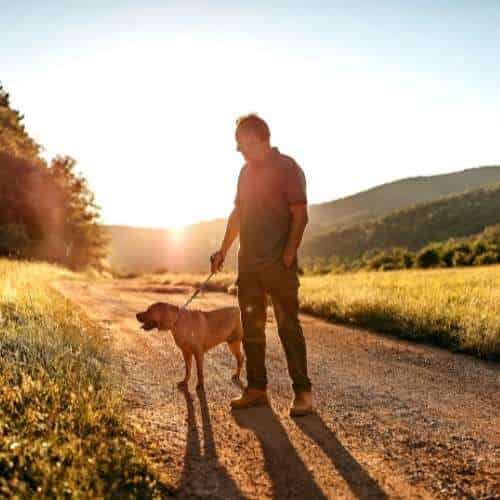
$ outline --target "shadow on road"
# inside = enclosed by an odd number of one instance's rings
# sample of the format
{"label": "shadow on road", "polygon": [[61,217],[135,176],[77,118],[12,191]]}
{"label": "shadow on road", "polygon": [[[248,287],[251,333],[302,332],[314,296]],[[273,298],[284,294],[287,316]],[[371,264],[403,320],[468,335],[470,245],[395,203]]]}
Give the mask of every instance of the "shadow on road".
{"label": "shadow on road", "polygon": [[272,483],[273,493],[273,498],[307,498],[322,499],[326,498],[292,445],[285,430],[274,411],[269,407],[258,407],[245,410],[233,411],[232,415],[239,426],[253,431],[260,442],[265,460],[265,469]]}
{"label": "shadow on road", "polygon": [[200,436],[196,421],[196,415],[192,395],[187,391],[181,391],[186,399],[187,417],[187,426],[186,449],[184,459],[184,465],[177,497],[204,497],[217,498],[240,499],[244,498],[238,487],[225,468],[219,463],[210,420],[210,415],[204,390],[197,391],[200,404],[203,438],[203,454],[201,450]]}
{"label": "shadow on road", "polygon": [[335,435],[328,427],[318,414],[315,414],[295,420],[296,425],[320,447],[329,458],[335,468],[342,476],[355,496],[360,499],[375,498],[380,499],[384,499],[388,498],[387,494],[383,491],[377,483],[342,445]]}

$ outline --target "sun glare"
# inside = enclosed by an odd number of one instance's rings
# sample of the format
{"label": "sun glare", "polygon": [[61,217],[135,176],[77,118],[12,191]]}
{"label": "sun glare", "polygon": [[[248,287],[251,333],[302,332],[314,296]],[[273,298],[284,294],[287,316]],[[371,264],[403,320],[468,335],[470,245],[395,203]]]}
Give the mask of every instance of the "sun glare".
{"label": "sun glare", "polygon": [[169,227],[168,234],[170,240],[176,243],[179,243],[183,241],[185,233],[185,227],[180,225],[176,225]]}

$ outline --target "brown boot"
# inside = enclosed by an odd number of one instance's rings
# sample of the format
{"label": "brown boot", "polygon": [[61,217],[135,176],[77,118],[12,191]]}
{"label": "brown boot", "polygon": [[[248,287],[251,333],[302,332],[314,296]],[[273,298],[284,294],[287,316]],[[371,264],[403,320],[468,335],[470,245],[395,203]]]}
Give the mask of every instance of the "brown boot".
{"label": "brown boot", "polygon": [[266,390],[261,390],[250,388],[246,388],[241,396],[232,400],[230,404],[233,409],[244,409],[256,406],[260,406],[264,405],[268,407],[269,403]]}
{"label": "brown boot", "polygon": [[313,412],[312,396],[312,392],[300,392],[295,395],[294,401],[290,409],[290,416],[294,417],[303,416],[307,415]]}

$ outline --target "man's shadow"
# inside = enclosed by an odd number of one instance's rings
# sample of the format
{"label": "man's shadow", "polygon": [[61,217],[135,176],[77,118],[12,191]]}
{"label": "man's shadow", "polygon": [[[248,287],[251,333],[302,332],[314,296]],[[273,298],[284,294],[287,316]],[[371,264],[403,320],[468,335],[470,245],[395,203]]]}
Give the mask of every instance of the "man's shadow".
{"label": "man's shadow", "polygon": [[329,458],[333,466],[342,476],[348,485],[351,491],[356,497],[361,499],[374,498],[384,499],[388,497],[378,484],[368,473],[344,447],[318,414],[313,414],[305,417],[294,419],[296,425],[320,447]]}
{"label": "man's shadow", "polygon": [[240,427],[252,430],[260,442],[264,456],[265,464],[265,469],[271,481],[273,490],[273,498],[304,498],[325,499],[326,497],[319,487],[292,445],[285,430],[278,417],[270,407],[263,406],[241,410],[234,410],[232,414],[236,422]]}
{"label": "man's shadow", "polygon": [[[265,459],[265,468],[272,482],[273,488],[273,497],[278,498],[325,498],[325,494],[321,491],[291,443],[285,430],[273,410],[267,406],[240,411],[233,411],[233,415],[238,425],[252,430],[261,444]],[[347,483],[352,493],[358,498],[387,498],[386,494],[379,486],[341,444],[333,433],[318,415],[314,414],[296,420],[296,425],[320,447],[330,459],[334,467]]]}
{"label": "man's shadow", "polygon": [[201,414],[203,437],[203,454],[201,449],[199,432],[197,426],[193,398],[187,390],[181,390],[186,400],[187,416],[187,425],[186,448],[184,459],[184,464],[178,493],[184,496],[239,499],[244,498],[238,487],[225,468],[219,463],[212,430],[209,411],[204,390],[197,390]]}

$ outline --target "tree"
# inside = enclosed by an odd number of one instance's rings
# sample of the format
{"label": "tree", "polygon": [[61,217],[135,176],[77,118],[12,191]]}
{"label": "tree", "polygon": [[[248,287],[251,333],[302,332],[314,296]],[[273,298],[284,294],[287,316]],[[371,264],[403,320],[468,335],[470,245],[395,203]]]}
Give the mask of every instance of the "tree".
{"label": "tree", "polygon": [[76,160],[68,156],[59,156],[52,160],[49,170],[59,192],[59,196],[56,216],[57,220],[59,241],[64,250],[63,261],[72,268],[79,268],[89,265],[99,265],[106,255],[108,241],[104,229],[98,223],[100,207],[96,204],[94,195],[89,188],[87,182],[82,175],[75,173]]}
{"label": "tree", "polygon": [[25,158],[40,161],[38,155],[40,151],[40,147],[28,134],[23,123],[24,116],[11,107],[9,95],[0,82],[0,150],[12,156]]}
{"label": "tree", "polygon": [[104,230],[98,223],[99,209],[85,179],[74,171],[76,161],[70,157],[57,156],[49,167],[39,155],[40,147],[28,134],[22,122],[24,117],[11,107],[9,96],[0,84],[0,254],[12,257],[41,259],[60,263],[75,268],[99,265],[106,254],[107,241]]}

